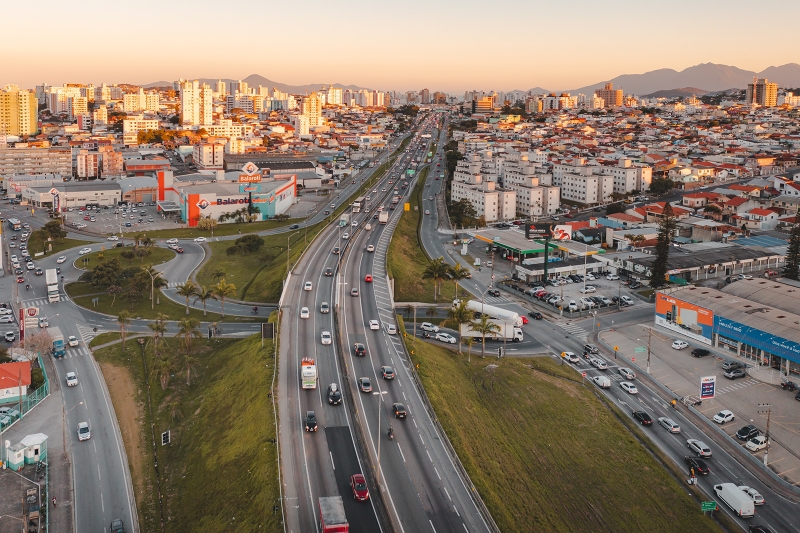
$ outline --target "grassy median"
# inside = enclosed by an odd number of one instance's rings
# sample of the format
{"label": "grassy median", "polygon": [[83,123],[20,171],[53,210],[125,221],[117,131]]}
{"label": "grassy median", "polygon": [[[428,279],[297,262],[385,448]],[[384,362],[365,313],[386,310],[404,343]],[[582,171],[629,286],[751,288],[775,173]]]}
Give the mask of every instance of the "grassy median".
{"label": "grassy median", "polygon": [[409,338],[409,348],[415,342],[413,359],[438,418],[496,523],[503,532],[546,531],[550,532],[605,531],[638,532],[689,531],[696,532],[721,531],[716,522],[701,513],[699,504],[635,439],[587,386],[583,386],[575,372],[546,358],[512,359],[480,358],[480,344],[473,345],[471,365],[466,357],[444,348]]}

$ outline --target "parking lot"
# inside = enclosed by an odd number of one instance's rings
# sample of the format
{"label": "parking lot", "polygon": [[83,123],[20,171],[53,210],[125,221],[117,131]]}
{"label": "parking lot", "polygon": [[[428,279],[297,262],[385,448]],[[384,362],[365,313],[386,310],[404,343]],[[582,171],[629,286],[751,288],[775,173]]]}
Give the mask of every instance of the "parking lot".
{"label": "parking lot", "polygon": [[65,213],[66,225],[75,227],[76,224],[83,229],[99,233],[126,233],[150,230],[174,228],[176,224],[181,224],[179,219],[164,215],[158,211],[154,201],[146,204],[140,203],[135,204],[131,203],[129,208],[123,205],[117,207],[107,206],[81,211],[79,207]]}

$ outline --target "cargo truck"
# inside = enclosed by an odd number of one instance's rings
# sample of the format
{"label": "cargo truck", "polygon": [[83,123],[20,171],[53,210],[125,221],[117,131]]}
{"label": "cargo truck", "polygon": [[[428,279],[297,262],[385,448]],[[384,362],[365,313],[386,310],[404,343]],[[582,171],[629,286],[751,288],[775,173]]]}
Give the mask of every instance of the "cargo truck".
{"label": "cargo truck", "polygon": [[341,227],[345,227],[349,225],[349,214],[345,213],[343,213],[340,218],[339,225]]}
{"label": "cargo truck", "polygon": [[341,496],[319,498],[320,519],[322,533],[349,533],[349,524],[346,517]]}
{"label": "cargo truck", "polygon": [[59,302],[60,298],[58,283],[58,275],[56,269],[46,269],[46,280],[48,299],[50,303]]}
{"label": "cargo truck", "polygon": [[379,217],[378,219],[380,224],[384,225],[388,222],[389,214],[387,211],[382,211],[379,213]]}
{"label": "cargo truck", "polygon": [[[517,327],[522,327],[523,323],[521,318],[518,313],[472,300],[467,301],[467,308],[475,312],[478,317],[481,314],[486,314],[491,318],[500,321],[507,321]],[[459,304],[459,301],[455,300],[452,305],[455,307]]]}
{"label": "cargo truck", "polygon": [[723,483],[714,486],[715,494],[741,518],[745,518],[754,516],[754,502],[752,498],[742,490],[737,487],[734,483]]}
{"label": "cargo truck", "polygon": [[65,343],[63,335],[58,327],[50,327],[47,331],[50,336],[52,340],[52,353],[53,357],[57,359],[65,357]]}
{"label": "cargo truck", "polygon": [[[491,320],[490,322],[498,326],[500,331],[486,335],[486,340],[494,340],[501,341],[505,340],[513,342],[519,342],[523,340],[523,333],[521,328],[514,326],[509,322]],[[471,337],[477,341],[482,340],[482,335],[478,332],[471,329],[469,324],[460,324],[460,334],[462,338]]]}
{"label": "cargo truck", "polygon": [[314,358],[304,357],[301,361],[301,371],[302,389],[315,389],[317,382],[317,373]]}

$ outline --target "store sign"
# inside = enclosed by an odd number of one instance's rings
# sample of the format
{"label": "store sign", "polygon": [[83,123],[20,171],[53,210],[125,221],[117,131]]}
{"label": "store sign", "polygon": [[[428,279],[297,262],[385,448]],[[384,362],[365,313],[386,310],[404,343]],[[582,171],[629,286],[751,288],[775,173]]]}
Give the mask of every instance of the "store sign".
{"label": "store sign", "polygon": [[261,187],[260,183],[246,183],[239,185],[239,192],[243,194],[252,193],[261,193]]}
{"label": "store sign", "polygon": [[708,376],[706,377],[702,377],[700,383],[700,399],[702,400],[713,399],[715,396],[715,392],[716,376]]}
{"label": "store sign", "polygon": [[257,165],[252,162],[247,162],[242,169],[243,173],[239,175],[238,180],[241,183],[258,183],[262,181],[262,176],[260,170]]}

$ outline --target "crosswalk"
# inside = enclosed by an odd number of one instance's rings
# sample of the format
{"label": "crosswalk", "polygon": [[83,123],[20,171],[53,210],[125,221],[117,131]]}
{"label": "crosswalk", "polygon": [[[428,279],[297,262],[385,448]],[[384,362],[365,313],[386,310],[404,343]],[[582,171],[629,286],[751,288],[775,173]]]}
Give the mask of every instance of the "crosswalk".
{"label": "crosswalk", "polygon": [[87,345],[98,335],[102,333],[106,332],[106,330],[99,329],[95,332],[93,327],[86,326],[82,325],[77,325],[79,335],[84,344]]}
{"label": "crosswalk", "polygon": [[488,304],[505,304],[510,303],[510,300],[501,295],[500,297],[489,296],[488,293],[485,297],[485,302]]}
{"label": "crosswalk", "polygon": [[717,381],[716,394],[723,394],[732,392],[755,385],[762,383],[760,381],[753,378],[748,378],[741,381],[731,381],[730,385],[720,386],[722,383]]}
{"label": "crosswalk", "polygon": [[[45,296],[41,298],[35,298],[27,300],[22,301],[21,304],[22,307],[44,307],[56,304],[60,302],[55,302],[51,303]],[[69,297],[64,293],[60,293],[60,301],[70,301]]]}
{"label": "crosswalk", "polygon": [[572,323],[568,322],[566,323],[558,323],[559,327],[560,327],[578,339],[587,343],[589,334],[586,330],[579,326]]}

